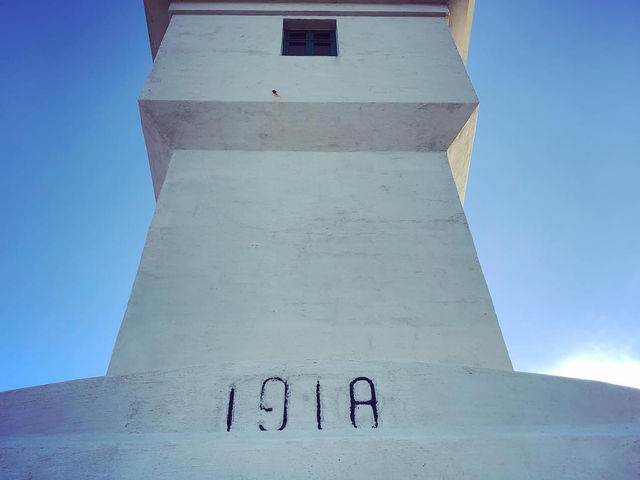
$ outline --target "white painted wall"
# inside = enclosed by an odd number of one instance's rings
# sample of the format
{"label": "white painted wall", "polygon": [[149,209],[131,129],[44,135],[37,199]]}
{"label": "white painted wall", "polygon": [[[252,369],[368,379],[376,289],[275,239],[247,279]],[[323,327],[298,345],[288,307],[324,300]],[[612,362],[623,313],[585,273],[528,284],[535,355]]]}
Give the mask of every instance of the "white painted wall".
{"label": "white painted wall", "polygon": [[281,55],[283,16],[175,15],[172,19],[141,95],[142,100],[211,101],[222,102],[273,102],[271,90],[276,88],[285,102],[422,103],[476,103],[477,98],[451,36],[445,18],[411,17],[337,17],[338,57],[293,57]]}
{"label": "white painted wall", "polygon": [[450,171],[445,153],[176,151],[158,203],[128,307],[109,368],[110,375],[161,368],[241,360],[361,359],[418,361],[512,369]]}

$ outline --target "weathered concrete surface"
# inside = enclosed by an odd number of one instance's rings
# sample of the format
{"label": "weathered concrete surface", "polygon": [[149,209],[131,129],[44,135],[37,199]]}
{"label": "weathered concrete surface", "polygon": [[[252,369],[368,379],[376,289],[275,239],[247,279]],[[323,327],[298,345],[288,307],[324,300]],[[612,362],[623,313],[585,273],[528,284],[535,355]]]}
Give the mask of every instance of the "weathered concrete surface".
{"label": "weathered concrete surface", "polygon": [[446,153],[308,152],[175,151],[154,216],[133,290],[109,367],[109,375],[225,361],[248,360],[355,359],[416,361],[512,369],[450,170]]}
{"label": "weathered concrete surface", "polygon": [[[349,383],[355,378],[366,377],[373,381],[377,402],[379,428],[372,431],[371,407],[362,405],[358,411],[362,416],[357,423],[365,431],[428,432],[435,434],[454,427],[458,430],[514,426],[593,425],[634,424],[640,423],[640,390],[597,382],[536,374],[408,362],[346,361],[302,361],[296,362],[244,361],[115,376],[98,377],[16,390],[0,393],[0,431],[4,436],[85,433],[226,432],[230,388],[235,388],[234,412],[231,430],[237,432],[259,433],[258,423],[281,425],[283,390],[275,381],[266,391],[265,405],[275,408],[271,414],[259,409],[261,385],[267,378],[280,377],[288,383],[288,420],[285,431],[317,431],[316,404],[316,384],[320,382],[322,429],[324,433],[351,431]],[[370,388],[363,382],[354,393],[362,401],[370,398]]]}
{"label": "weathered concrete surface", "polygon": [[[338,57],[290,57],[281,55],[282,35],[282,16],[264,16],[178,15],[173,17],[140,98],[140,105],[155,191],[157,196],[165,177],[169,157],[165,152],[178,149],[328,151],[446,151],[472,115],[478,101],[444,18],[384,17],[342,17],[337,19]],[[466,187],[466,172],[456,169],[457,184]]]}
{"label": "weathered concrete surface", "polygon": [[[466,479],[479,478],[514,479],[551,478],[576,479],[636,479],[640,473],[640,391],[601,383],[495,370],[395,362],[241,362],[76,381],[0,393],[0,473],[3,479],[110,478],[389,478],[447,478]],[[371,380],[376,394],[377,429],[370,405],[357,405],[353,425],[351,417],[350,381],[363,376]],[[282,424],[285,391],[277,381],[266,386],[262,411],[260,390],[264,380],[277,376],[287,382],[287,423],[282,431],[275,430]],[[371,388],[361,380],[353,390],[356,401],[371,399]],[[229,423],[229,389],[235,391],[232,415]],[[318,397],[319,401],[321,431],[318,427]]]}
{"label": "weathered concrete surface", "polygon": [[477,97],[443,18],[385,17],[346,17],[337,19],[338,57],[290,57],[281,55],[283,16],[246,16],[180,15],[173,17],[141,95],[143,100],[164,100],[230,102],[275,101],[270,92],[275,88],[281,95],[280,102],[335,103],[477,103]]}

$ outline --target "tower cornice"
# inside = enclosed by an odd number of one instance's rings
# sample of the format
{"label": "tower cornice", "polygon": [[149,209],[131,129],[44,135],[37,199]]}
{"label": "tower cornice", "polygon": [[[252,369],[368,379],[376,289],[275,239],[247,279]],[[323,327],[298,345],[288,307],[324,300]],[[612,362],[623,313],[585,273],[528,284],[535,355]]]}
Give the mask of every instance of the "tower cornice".
{"label": "tower cornice", "polygon": [[[201,13],[205,5],[218,7],[224,5],[228,7],[234,4],[243,4],[243,11],[250,12],[246,9],[247,3],[271,7],[265,10],[274,15],[286,14],[289,8],[273,9],[276,5],[286,6],[307,4],[316,6],[327,5],[327,9],[315,10],[323,14],[345,14],[344,6],[353,5],[404,6],[404,14],[413,13],[406,10],[406,6],[438,6],[447,7],[443,14],[448,17],[448,23],[452,36],[464,63],[466,64],[475,0],[351,0],[347,2],[333,0],[267,0],[258,2],[247,0],[228,0],[223,2],[206,0],[193,0],[189,1],[175,0],[144,0],[145,9],[152,56],[154,59],[166,31],[172,14],[171,4],[179,5],[182,9],[188,5],[195,6],[194,13]],[[359,14],[371,14],[371,12],[363,12]],[[343,8],[337,10],[338,5]],[[347,12],[352,15],[356,12]],[[240,13],[234,10],[234,14]]]}

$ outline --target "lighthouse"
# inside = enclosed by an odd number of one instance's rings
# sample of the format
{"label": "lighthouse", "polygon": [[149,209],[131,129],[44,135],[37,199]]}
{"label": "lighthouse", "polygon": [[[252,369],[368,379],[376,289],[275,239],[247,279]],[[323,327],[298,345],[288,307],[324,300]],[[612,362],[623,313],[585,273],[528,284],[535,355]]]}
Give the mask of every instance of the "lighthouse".
{"label": "lighthouse", "polygon": [[637,478],[640,474],[640,391],[601,383],[514,372],[476,253],[463,208],[479,103],[466,69],[474,1],[224,2],[145,0],[153,65],[138,101],[157,204],[123,322],[105,376],[0,393],[0,468],[3,478],[124,478],[182,479],[299,478],[556,479]]}

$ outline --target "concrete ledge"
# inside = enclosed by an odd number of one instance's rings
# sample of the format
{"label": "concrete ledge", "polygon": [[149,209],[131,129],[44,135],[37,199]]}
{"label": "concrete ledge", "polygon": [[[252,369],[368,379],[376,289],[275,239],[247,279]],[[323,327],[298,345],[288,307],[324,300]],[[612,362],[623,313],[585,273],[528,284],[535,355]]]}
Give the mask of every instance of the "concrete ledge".
{"label": "concrete ledge", "polygon": [[[487,369],[411,363],[381,362],[320,362],[305,361],[294,363],[243,362],[72,381],[0,393],[0,430],[2,436],[85,433],[100,434],[180,432],[185,433],[227,432],[230,389],[235,389],[231,432],[260,434],[259,423],[280,425],[283,400],[282,386],[276,381],[268,382],[264,399],[274,411],[267,413],[260,408],[262,384],[265,380],[277,377],[287,382],[287,426],[282,431],[317,432],[317,405],[316,388],[319,381],[322,433],[338,433],[366,430],[373,434],[399,432],[413,435],[454,433],[458,429],[527,427],[524,431],[535,433],[538,426],[631,424],[636,433],[640,423],[640,390],[600,383],[540,375]],[[365,405],[358,406],[355,429],[350,417],[350,381],[364,376],[372,381],[377,404],[378,427],[373,429],[372,407]],[[367,382],[359,381],[354,388],[355,400],[367,401],[372,396]]]}
{"label": "concrete ledge", "polygon": [[[478,103],[310,103],[276,102],[200,102],[149,100],[140,100],[140,109],[156,199],[159,194],[166,175],[171,152],[175,150],[245,150],[341,152],[366,151],[446,151],[474,111]],[[466,170],[462,168],[459,173],[465,177],[456,180],[461,197],[466,187]],[[308,136],[310,130],[315,133]]]}
{"label": "concrete ledge", "polygon": [[[640,475],[640,391],[601,383],[485,369],[377,362],[303,362],[294,364],[238,363],[81,380],[0,393],[0,478],[8,479],[151,478],[156,479],[363,478],[485,479],[637,479]],[[370,379],[375,390],[378,424],[373,428],[371,385],[364,380],[357,381],[350,399],[350,384],[363,375]],[[282,420],[283,398],[287,398],[287,424],[283,430],[276,429]],[[230,388],[234,388],[233,412],[229,417]],[[355,415],[350,419],[350,405],[356,398]],[[275,376],[287,383],[286,396]],[[316,399],[320,398],[321,412],[318,416]]]}
{"label": "concrete ledge", "polygon": [[344,479],[401,478],[474,480],[479,479],[504,480],[558,479],[567,480],[635,480],[640,477],[639,461],[640,437],[637,430],[626,433],[613,430],[607,433],[592,432],[514,433],[431,436],[383,435],[376,437],[360,435],[333,437],[320,432],[310,437],[279,436],[275,433],[265,433],[262,438],[237,437],[230,439],[214,434],[126,435],[91,435],[13,438],[9,442],[0,440],[0,475],[4,480],[123,479],[185,480],[238,479]]}
{"label": "concrete ledge", "polygon": [[212,2],[171,2],[169,9],[169,15],[252,15],[307,16],[411,16],[434,17],[448,17],[449,9],[444,5],[396,4],[398,5],[384,4],[320,3],[313,4],[297,3],[262,3],[258,2],[238,3]]}

